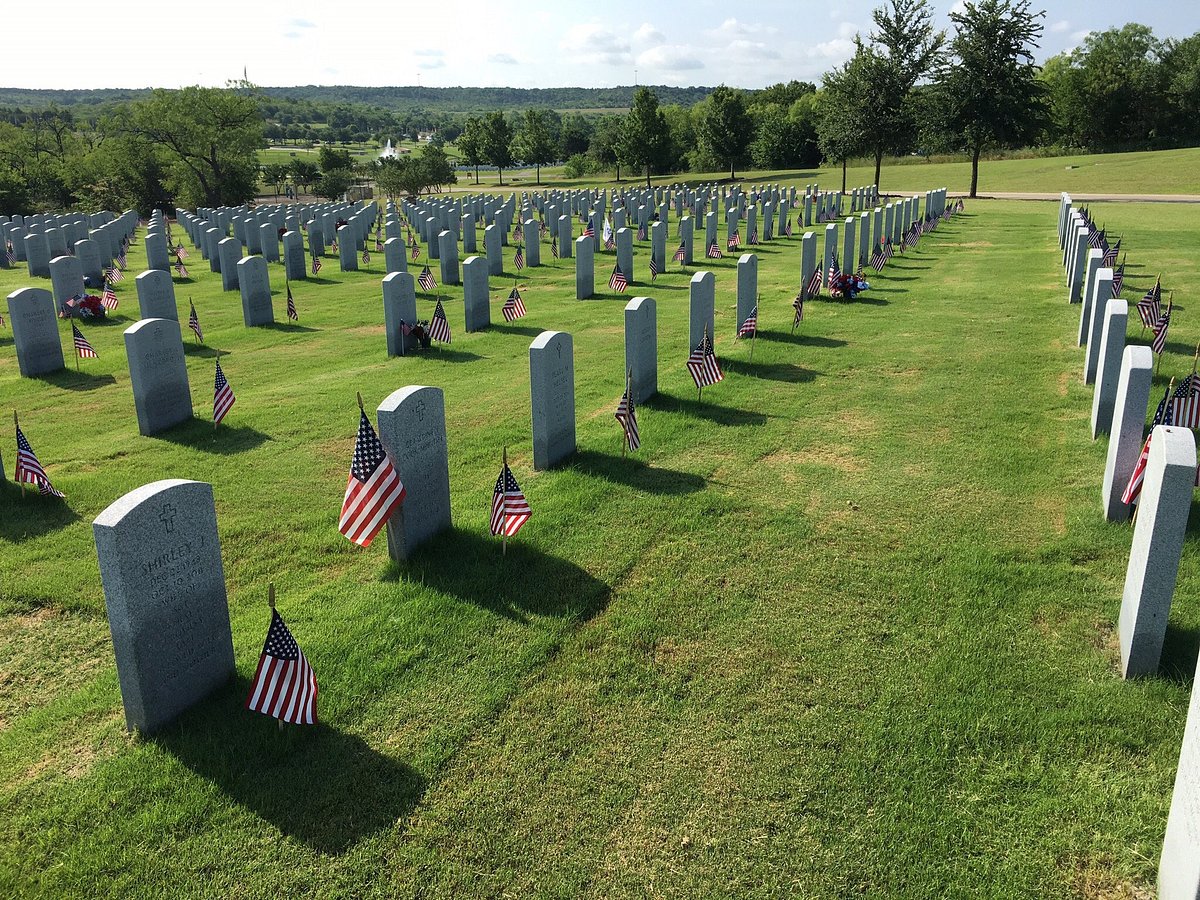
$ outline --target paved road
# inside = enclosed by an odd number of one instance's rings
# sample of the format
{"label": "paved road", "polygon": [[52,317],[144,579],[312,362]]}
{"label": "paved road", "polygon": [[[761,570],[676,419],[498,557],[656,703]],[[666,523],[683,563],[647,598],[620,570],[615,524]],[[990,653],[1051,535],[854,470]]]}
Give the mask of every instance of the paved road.
{"label": "paved road", "polygon": [[[1160,194],[1150,195],[1089,193],[1069,192],[1073,201],[1094,202],[1140,202],[1163,203],[1200,203],[1200,195],[1188,194]],[[1056,193],[1000,192],[980,192],[977,199],[1036,200],[1059,200],[1061,195]],[[948,197],[967,197],[967,192],[949,192]]]}

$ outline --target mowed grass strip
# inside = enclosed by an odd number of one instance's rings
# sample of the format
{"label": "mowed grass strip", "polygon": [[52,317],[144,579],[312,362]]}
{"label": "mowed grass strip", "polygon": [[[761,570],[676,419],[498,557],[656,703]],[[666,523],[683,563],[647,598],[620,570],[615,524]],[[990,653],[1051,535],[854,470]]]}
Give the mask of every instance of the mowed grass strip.
{"label": "mowed grass strip", "polygon": [[[473,896],[1057,896],[1152,886],[1200,632],[1194,531],[1189,533],[1161,677],[1124,685],[1115,676],[1115,623],[1131,530],[1102,523],[1098,499],[1105,444],[1089,440],[1075,307],[1066,305],[1051,203],[977,203],[887,268],[860,303],[811,302],[797,334],[790,333],[801,237],[760,245],[760,337],[734,342],[734,258],[716,261],[717,351],[728,376],[698,400],[685,370],[689,275],[674,264],[654,283],[576,303],[571,260],[491,280],[495,319],[512,283],[521,284],[529,316],[476,335],[462,333],[461,290],[445,290],[454,345],[402,360],[384,358],[379,270],[341,274],[331,256],[318,284],[295,283],[300,325],[245,330],[238,301],[196,257],[176,297],[194,297],[208,341],[187,356],[198,422],[157,438],[137,437],[120,332],[137,314],[132,278],[120,283],[117,321],[84,329],[102,357],[47,380],[18,379],[9,336],[0,332],[0,409],[19,408],[24,429],[68,502],[56,505],[0,485],[0,718],[0,887],[14,894]],[[211,480],[216,493],[239,673],[238,681],[155,738],[125,736],[89,521],[122,492],[166,476]],[[371,407],[405,383],[446,389],[454,528],[405,567],[351,546],[334,530],[356,425],[355,390]],[[1197,264],[1183,251],[1194,216],[1186,207],[1121,204],[1092,210],[1130,249],[1126,298],[1136,299],[1160,270],[1179,310],[1156,389],[1188,369],[1199,330],[1186,311]],[[321,679],[321,727],[285,730],[240,708],[267,627],[266,581],[278,584],[281,610]],[[544,327],[575,335],[579,454],[565,467],[531,472],[527,344]],[[643,451],[623,461],[613,409],[623,382],[623,302],[644,293],[658,301],[660,396],[640,409]],[[490,493],[504,445],[535,515],[505,555],[485,532]],[[208,425],[215,348],[239,400],[219,431]],[[278,317],[283,320],[282,269],[272,263]],[[3,293],[27,283],[19,272],[0,272]],[[596,266],[600,286],[612,262],[602,253]]]}

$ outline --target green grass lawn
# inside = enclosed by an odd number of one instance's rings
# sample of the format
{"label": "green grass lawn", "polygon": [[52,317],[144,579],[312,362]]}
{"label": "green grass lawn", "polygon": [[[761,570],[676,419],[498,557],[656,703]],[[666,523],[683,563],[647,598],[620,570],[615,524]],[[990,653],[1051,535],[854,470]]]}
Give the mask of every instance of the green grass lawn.
{"label": "green grass lawn", "polygon": [[[1066,304],[1052,203],[978,202],[886,269],[860,303],[810,302],[802,328],[790,333],[801,236],[759,246],[761,302],[755,349],[734,340],[735,258],[705,262],[717,275],[716,348],[727,378],[698,399],[685,368],[689,276],[675,264],[651,286],[642,244],[630,293],[575,302],[570,259],[492,279],[493,328],[464,335],[460,289],[446,291],[454,345],[401,359],[385,358],[378,254],[370,271],[342,274],[331,256],[317,281],[294,284],[300,324],[244,329],[237,294],[225,294],[194,251],[176,291],[183,317],[193,297],[208,341],[186,354],[198,421],[155,438],[138,437],[121,334],[137,317],[132,276],[119,283],[115,321],[83,329],[101,357],[42,380],[19,379],[9,330],[0,330],[0,412],[12,409],[67,502],[46,501],[0,484],[0,895],[194,897],[1121,897],[1153,885],[1200,638],[1196,520],[1188,534],[1160,677],[1125,684],[1117,677],[1115,626],[1132,530],[1102,521],[1099,495],[1106,443],[1089,440],[1090,395],[1074,341],[1080,308]],[[237,681],[151,739],[126,735],[90,524],[106,505],[138,485],[175,476],[214,484],[238,667]],[[362,394],[370,409],[404,384],[439,385],[446,393],[454,527],[405,566],[390,565],[383,540],[364,552],[335,532]],[[1160,271],[1178,310],[1156,388],[1189,369],[1199,331],[1185,286],[1198,280],[1191,207],[1093,203],[1092,211],[1130,251],[1126,297],[1136,299]],[[241,708],[268,624],[267,582],[277,583],[280,610],[320,678],[320,727],[284,729]],[[543,328],[574,334],[579,453],[551,472],[532,472],[527,346]],[[623,304],[638,294],[657,300],[660,396],[640,409],[643,450],[623,460],[613,411],[623,383]],[[491,490],[504,446],[534,515],[506,553],[486,534]],[[208,421],[216,350],[238,401],[215,435]],[[513,283],[522,284],[528,317],[505,325],[498,308]],[[29,283],[22,271],[0,271],[3,294]],[[271,264],[279,321],[283,318],[282,267]],[[602,252],[595,267],[602,286],[612,263]],[[130,253],[131,276],[145,261],[140,243]],[[12,431],[0,444],[11,477]]]}

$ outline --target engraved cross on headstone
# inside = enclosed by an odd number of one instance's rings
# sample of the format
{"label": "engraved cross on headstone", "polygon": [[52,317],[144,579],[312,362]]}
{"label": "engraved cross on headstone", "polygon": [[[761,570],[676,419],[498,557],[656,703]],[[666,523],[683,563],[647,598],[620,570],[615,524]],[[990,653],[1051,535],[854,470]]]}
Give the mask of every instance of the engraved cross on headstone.
{"label": "engraved cross on headstone", "polygon": [[176,513],[175,507],[168,503],[162,507],[159,518],[163,522],[165,531],[168,533],[174,532],[174,520]]}

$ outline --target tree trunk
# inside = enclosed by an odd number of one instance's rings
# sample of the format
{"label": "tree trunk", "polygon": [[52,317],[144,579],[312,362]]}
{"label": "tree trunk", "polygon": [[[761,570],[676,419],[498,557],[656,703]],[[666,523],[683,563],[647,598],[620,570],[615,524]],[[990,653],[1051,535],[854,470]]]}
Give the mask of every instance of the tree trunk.
{"label": "tree trunk", "polygon": [[972,171],[969,198],[975,199],[977,194],[978,172],[979,161],[982,149],[981,145],[977,145],[973,148],[972,155]]}
{"label": "tree trunk", "polygon": [[503,172],[502,168],[498,166],[497,169],[498,169],[499,185],[503,185]]}
{"label": "tree trunk", "polygon": [[731,159],[730,170],[730,178],[731,182],[736,180],[735,170],[734,163]]}
{"label": "tree trunk", "polygon": [[844,157],[842,167],[842,186],[841,190],[844,195],[846,193],[847,179],[847,161]]}
{"label": "tree trunk", "polygon": [[883,153],[882,149],[876,151],[875,158],[875,176],[874,183],[876,187],[876,190],[878,190],[880,179],[881,166]]}
{"label": "tree trunk", "polygon": [[540,187],[540,162],[539,164],[535,164],[536,178],[536,182]]}
{"label": "tree trunk", "polygon": [[619,184],[621,180],[620,171],[620,165],[619,160],[616,164],[616,180]]}
{"label": "tree trunk", "polygon": [[646,171],[647,189],[650,190],[652,186],[651,185],[651,170],[649,165],[647,165]]}
{"label": "tree trunk", "polygon": [[475,170],[475,184],[477,185],[480,183],[479,178],[479,167],[477,163],[474,168]]}

